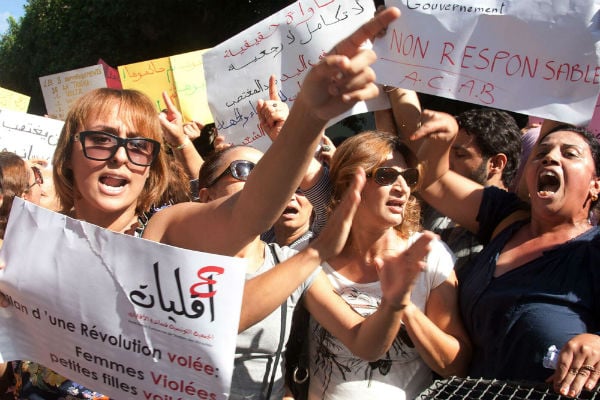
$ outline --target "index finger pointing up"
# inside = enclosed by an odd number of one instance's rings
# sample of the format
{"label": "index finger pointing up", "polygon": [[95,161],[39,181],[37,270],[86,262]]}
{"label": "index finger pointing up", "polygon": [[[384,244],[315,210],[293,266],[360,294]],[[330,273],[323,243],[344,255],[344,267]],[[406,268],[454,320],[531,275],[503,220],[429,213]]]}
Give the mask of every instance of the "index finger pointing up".
{"label": "index finger pointing up", "polygon": [[390,7],[375,16],[364,24],[349,36],[337,44],[329,54],[335,54],[344,55],[351,58],[359,51],[360,47],[367,39],[372,40],[376,37],[379,32],[386,28],[392,22],[400,16],[400,10],[395,7]]}
{"label": "index finger pointing up", "polygon": [[269,99],[272,100],[276,101],[280,101],[280,98],[278,94],[278,90],[276,77],[275,75],[271,75],[269,79]]}

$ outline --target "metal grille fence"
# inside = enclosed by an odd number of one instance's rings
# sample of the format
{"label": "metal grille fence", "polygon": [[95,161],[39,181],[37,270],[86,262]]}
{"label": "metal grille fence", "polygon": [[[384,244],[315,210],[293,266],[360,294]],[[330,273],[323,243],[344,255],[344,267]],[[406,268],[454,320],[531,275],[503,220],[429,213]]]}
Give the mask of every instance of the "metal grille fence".
{"label": "metal grille fence", "polygon": [[[416,398],[419,400],[429,400],[433,399],[446,400],[472,399],[483,400],[555,400],[563,399],[561,400],[573,399],[554,392],[550,386],[545,384],[539,384],[528,382],[517,382],[507,381],[452,377],[448,379],[436,381]],[[583,391],[578,398],[588,400],[600,400],[600,388],[598,387],[593,391]]]}

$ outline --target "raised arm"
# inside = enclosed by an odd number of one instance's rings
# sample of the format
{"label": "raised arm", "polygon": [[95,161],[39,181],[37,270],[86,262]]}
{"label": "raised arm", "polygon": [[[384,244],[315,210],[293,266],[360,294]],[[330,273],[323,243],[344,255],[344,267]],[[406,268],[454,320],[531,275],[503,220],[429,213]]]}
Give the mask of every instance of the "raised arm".
{"label": "raised arm", "polygon": [[[249,178],[231,215],[238,223],[237,230],[259,233],[267,230],[277,220],[294,191],[298,188],[321,139],[321,131],[329,120],[351,108],[357,102],[375,97],[379,91],[374,83],[375,75],[370,66],[376,59],[375,53],[369,49],[362,49],[361,45],[368,39],[373,39],[383,29],[399,16],[399,9],[390,8],[373,18],[348,37],[336,45],[324,59],[312,68],[303,81],[302,86],[289,115],[277,139],[265,154]],[[267,199],[271,202],[265,207],[256,207]]]}
{"label": "raised arm", "polygon": [[311,69],[305,78],[288,118],[282,128],[278,138],[267,151],[250,175],[243,190],[221,201],[216,200],[202,205],[197,203],[172,206],[158,213],[151,220],[143,237],[182,247],[223,254],[234,255],[257,236],[270,228],[281,214],[293,193],[299,186],[321,138],[320,134],[328,120],[348,110],[357,102],[375,97],[379,91],[374,83],[375,75],[370,66],[377,57],[371,49],[362,49],[361,45],[365,40],[374,38],[378,32],[387,26],[401,14],[397,8],[389,8],[366,23],[350,36],[336,45],[330,53]]}
{"label": "raised arm", "polygon": [[427,301],[425,313],[413,304],[407,306],[404,313],[403,321],[407,328],[408,333],[418,352],[431,369],[442,377],[455,376],[462,376],[466,374],[472,351],[470,342],[465,330],[459,313],[458,294],[458,282],[453,271],[446,281],[432,290]]}
{"label": "raised arm", "polygon": [[[271,75],[269,81],[269,100],[258,99],[256,108],[261,128],[267,133],[272,142],[276,141],[289,115],[289,108],[287,104],[281,101],[278,93],[278,89],[275,75]],[[301,189],[306,190],[315,186],[323,174],[323,169],[321,163],[313,156],[299,186]],[[323,134],[323,130],[320,132]]]}
{"label": "raised arm", "polygon": [[358,171],[352,183],[347,190],[343,198],[318,238],[311,242],[307,248],[266,272],[246,281],[244,292],[239,328],[240,332],[261,320],[271,313],[326,260],[339,254],[346,242],[355,213],[361,199],[360,194],[366,180],[364,171]]}
{"label": "raised arm", "polygon": [[197,179],[200,168],[203,164],[203,160],[190,139],[185,133],[183,125],[183,118],[181,114],[177,109],[166,92],[163,92],[163,96],[167,109],[159,114],[159,118],[163,129],[163,135],[167,143],[171,148],[176,159],[181,162],[190,180]]}
{"label": "raised arm", "polygon": [[422,176],[419,191],[424,200],[440,212],[472,232],[477,232],[479,224],[476,220],[483,194],[483,186],[450,170],[450,152],[451,146],[458,132],[458,126],[455,118],[446,113],[423,110],[421,120],[421,125],[409,139],[422,142],[416,154],[420,165]]}

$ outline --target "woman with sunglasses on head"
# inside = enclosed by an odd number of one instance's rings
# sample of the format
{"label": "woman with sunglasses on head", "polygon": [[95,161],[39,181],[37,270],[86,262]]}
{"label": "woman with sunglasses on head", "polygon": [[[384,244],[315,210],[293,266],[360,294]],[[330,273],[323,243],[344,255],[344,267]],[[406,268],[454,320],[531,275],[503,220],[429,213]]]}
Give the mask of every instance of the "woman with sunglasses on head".
{"label": "woman with sunglasses on head", "polygon": [[[407,274],[397,279],[407,281],[408,288],[401,302],[402,322],[394,342],[384,356],[377,360],[365,361],[355,356],[335,335],[320,324],[318,311],[310,297],[306,297],[306,304],[312,315],[310,329],[310,399],[383,398],[413,398],[432,383],[434,373],[444,377],[464,374],[470,357],[470,344],[458,313],[457,282],[453,270],[454,258],[449,250],[440,240],[434,240],[428,255],[422,261],[423,269],[415,272],[408,263],[397,265]],[[385,287],[378,274],[378,265],[393,262],[426,233],[419,233],[420,208],[416,199],[412,194],[419,180],[418,170],[407,166],[408,150],[395,135],[383,132],[365,132],[346,139],[337,149],[331,161],[331,179],[333,190],[331,207],[335,211],[352,179],[353,171],[360,167],[366,171],[367,181],[361,193],[361,200],[353,220],[348,240],[340,253],[327,261],[323,268],[334,288],[355,311],[364,317],[370,315],[382,302],[382,291]]]}

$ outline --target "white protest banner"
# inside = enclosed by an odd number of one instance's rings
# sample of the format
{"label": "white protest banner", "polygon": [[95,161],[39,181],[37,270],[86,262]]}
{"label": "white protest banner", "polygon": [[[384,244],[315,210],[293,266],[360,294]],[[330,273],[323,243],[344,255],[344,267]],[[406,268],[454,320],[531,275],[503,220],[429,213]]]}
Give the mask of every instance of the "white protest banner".
{"label": "white protest banner", "polygon": [[44,76],[39,78],[46,107],[47,114],[55,118],[63,120],[74,101],[87,92],[97,88],[107,87],[107,83],[102,65],[95,65],[60,73]]}
{"label": "white protest banner", "polygon": [[385,39],[374,43],[378,58],[375,69],[379,82],[408,89],[463,101],[576,124],[584,124],[590,120],[600,90],[599,35],[596,13],[600,10],[600,0],[455,0],[451,2],[412,0],[387,0],[386,5],[399,7],[403,15],[388,28]]}
{"label": "white protest banner", "polygon": [[25,159],[42,159],[51,163],[55,148],[62,128],[64,124],[63,121],[15,111],[0,109],[0,150],[13,152],[21,157]]}
{"label": "white protest banner", "polygon": [[7,296],[9,307],[0,310],[0,362],[14,359],[35,361],[80,384],[116,399],[226,399],[230,386],[246,265],[243,259],[220,256],[180,249],[117,233],[43,209],[15,197],[0,257],[7,265],[0,273],[0,291]]}
{"label": "white protest banner", "polygon": [[[233,143],[253,146],[261,150],[267,149],[271,141],[260,128],[255,106],[258,99],[269,99],[269,78],[272,73],[277,77],[280,98],[291,107],[296,97],[306,73],[337,43],[349,35],[375,14],[373,0],[300,0],[213,48],[203,55],[208,100],[217,130]],[[387,97],[382,96],[368,105],[371,110],[388,107]],[[368,111],[366,103],[361,102],[350,111],[337,119]]]}

